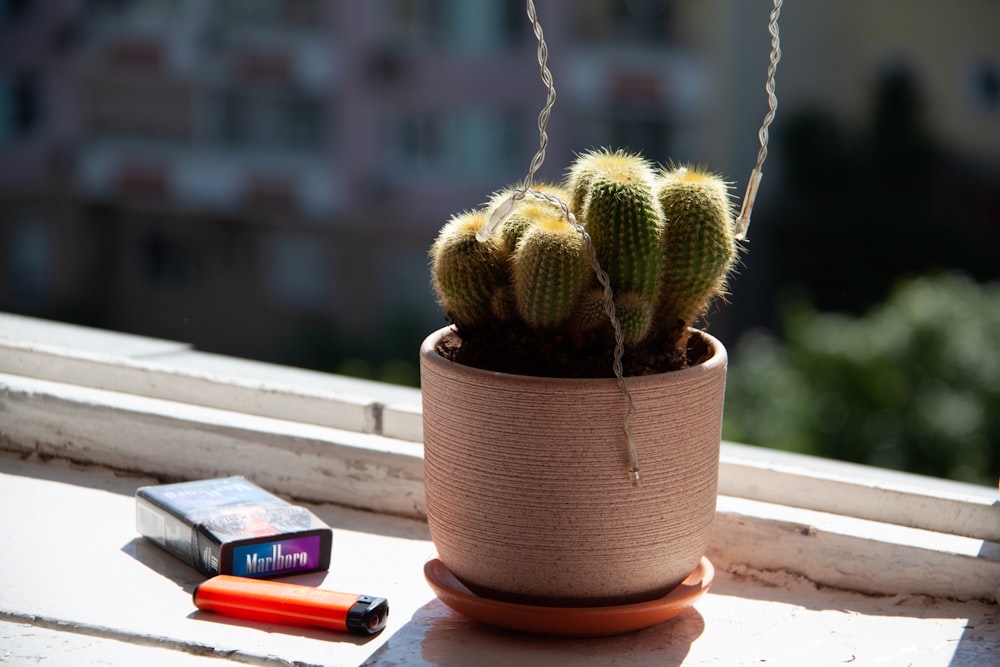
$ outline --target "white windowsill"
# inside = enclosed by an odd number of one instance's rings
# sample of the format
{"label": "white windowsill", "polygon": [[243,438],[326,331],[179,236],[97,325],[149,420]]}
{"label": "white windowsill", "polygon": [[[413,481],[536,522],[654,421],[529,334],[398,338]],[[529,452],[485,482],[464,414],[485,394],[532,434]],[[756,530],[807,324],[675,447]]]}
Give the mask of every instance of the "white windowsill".
{"label": "white windowsill", "polygon": [[[394,579],[398,610],[410,620],[336,664],[357,664],[379,647],[381,658],[400,660],[406,646],[423,645],[442,626],[467,628],[429,595],[418,568],[434,552],[424,532],[419,390],[204,354],[180,344],[0,314],[0,451],[0,471],[41,494],[49,469],[72,480],[66,488],[115,486],[117,512],[131,511],[130,491],[139,483],[115,470],[156,479],[190,479],[240,473],[281,494],[314,503],[335,527],[350,524],[341,543],[374,541],[406,560]],[[720,571],[719,586],[732,594],[710,595],[697,607],[705,619],[715,604],[756,598],[768,608],[752,612],[782,614],[788,596],[842,597],[876,615],[893,615],[891,606],[913,599],[941,614],[985,619],[1000,586],[1000,505],[992,489],[725,443],[721,466],[719,511],[708,555]],[[34,607],[0,592],[0,633],[48,645],[62,637],[60,604]],[[1000,631],[994,623],[975,638],[963,629],[947,655],[1000,649]],[[158,636],[154,631],[125,627],[109,632],[77,631],[100,642],[118,642],[116,632]],[[472,623],[470,630],[482,645],[503,641]],[[924,654],[928,665],[949,664],[940,650]],[[86,488],[80,493],[95,505],[108,500]],[[82,471],[38,456],[86,464]],[[9,484],[0,487],[0,498],[13,501]],[[385,535],[399,532],[405,526],[402,543]],[[955,626],[940,626],[939,633],[954,635]],[[806,609],[829,601],[802,601]],[[186,646],[187,628],[175,640]],[[334,588],[340,571],[330,570]]]}

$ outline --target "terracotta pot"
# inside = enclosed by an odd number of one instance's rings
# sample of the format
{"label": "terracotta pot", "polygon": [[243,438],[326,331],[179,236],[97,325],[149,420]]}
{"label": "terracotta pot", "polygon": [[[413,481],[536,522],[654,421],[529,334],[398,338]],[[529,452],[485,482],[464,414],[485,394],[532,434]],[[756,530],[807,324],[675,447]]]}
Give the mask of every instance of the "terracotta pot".
{"label": "terracotta pot", "polygon": [[699,563],[715,513],[720,440],[727,357],[725,349],[717,339],[698,331],[712,351],[708,361],[681,371],[626,379],[637,411],[631,425],[643,476],[639,486],[632,485],[627,475],[628,457],[623,435],[624,400],[614,379],[565,379],[512,375],[481,370],[448,361],[434,350],[442,337],[456,335],[450,327],[430,335],[421,347],[426,503],[430,531],[441,561],[460,580],[478,594],[498,599],[549,605],[596,605],[619,604],[657,598],[678,585]]}

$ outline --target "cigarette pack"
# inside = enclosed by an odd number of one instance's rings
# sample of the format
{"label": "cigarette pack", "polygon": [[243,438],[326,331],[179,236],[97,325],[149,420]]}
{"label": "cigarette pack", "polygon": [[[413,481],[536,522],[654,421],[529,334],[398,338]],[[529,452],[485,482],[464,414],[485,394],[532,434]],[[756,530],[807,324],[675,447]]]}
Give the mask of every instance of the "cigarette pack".
{"label": "cigarette pack", "polygon": [[333,531],[308,509],[291,504],[271,494],[240,476],[143,487],[136,491],[137,531],[170,553],[208,575],[228,574],[242,577],[265,578],[329,569]]}

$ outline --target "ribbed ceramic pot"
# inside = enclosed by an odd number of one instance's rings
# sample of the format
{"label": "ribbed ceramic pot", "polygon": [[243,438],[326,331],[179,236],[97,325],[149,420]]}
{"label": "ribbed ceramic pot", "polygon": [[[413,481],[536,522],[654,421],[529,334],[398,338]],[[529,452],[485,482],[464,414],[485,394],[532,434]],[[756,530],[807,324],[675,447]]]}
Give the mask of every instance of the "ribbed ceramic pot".
{"label": "ribbed ceramic pot", "polygon": [[685,370],[626,379],[637,412],[631,425],[643,477],[639,486],[630,483],[627,473],[629,461],[623,435],[625,403],[614,379],[570,379],[523,376],[486,371],[450,362],[434,350],[443,336],[457,335],[446,327],[427,337],[420,350],[424,432],[426,508],[432,538],[442,563],[475,593],[493,598],[546,605],[597,605],[620,604],[656,598],[674,588],[696,567],[704,552],[716,506],[720,441],[727,360],[726,350],[718,340],[699,331],[711,350],[708,360]]}

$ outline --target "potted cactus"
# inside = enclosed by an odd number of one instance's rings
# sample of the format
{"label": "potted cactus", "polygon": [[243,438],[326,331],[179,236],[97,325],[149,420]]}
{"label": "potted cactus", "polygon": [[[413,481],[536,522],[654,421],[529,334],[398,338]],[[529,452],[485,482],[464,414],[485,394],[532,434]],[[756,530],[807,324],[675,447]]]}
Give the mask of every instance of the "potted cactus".
{"label": "potted cactus", "polygon": [[491,599],[541,606],[595,606],[640,604],[664,596],[700,565],[714,512],[727,353],[719,341],[691,326],[723,292],[738,251],[731,200],[722,178],[693,167],[657,168],[639,155],[603,149],[578,156],[562,185],[514,188],[499,193],[484,208],[455,215],[442,229],[431,250],[433,285],[451,325],[430,335],[421,347],[427,516],[440,562],[475,594]]}

